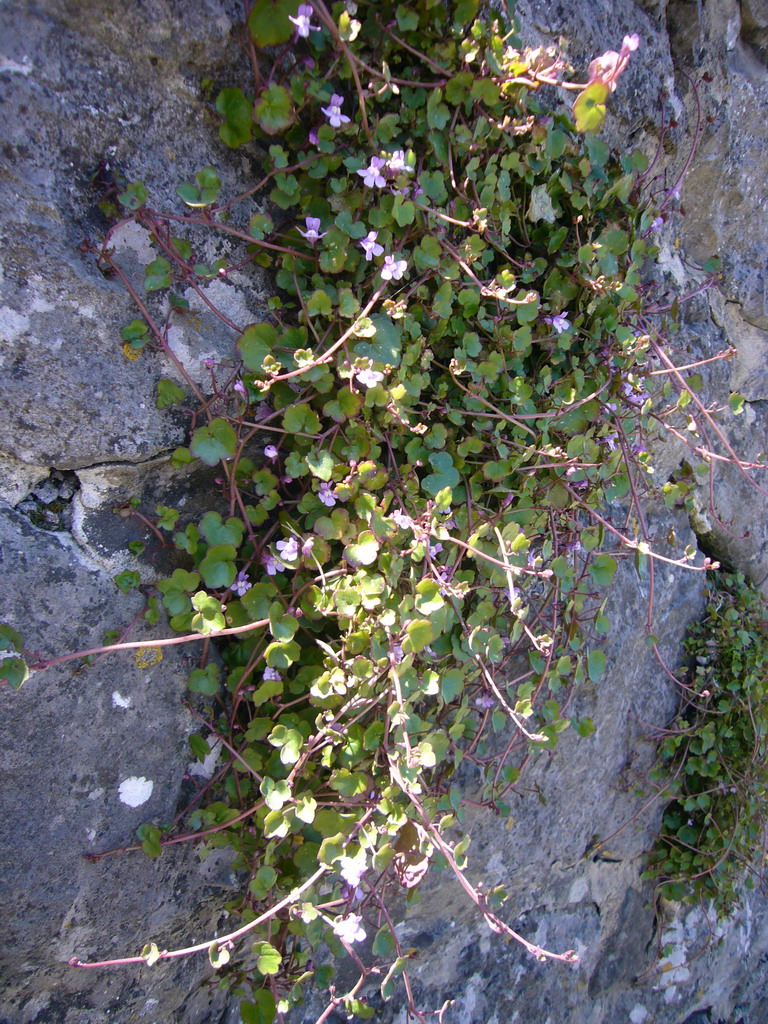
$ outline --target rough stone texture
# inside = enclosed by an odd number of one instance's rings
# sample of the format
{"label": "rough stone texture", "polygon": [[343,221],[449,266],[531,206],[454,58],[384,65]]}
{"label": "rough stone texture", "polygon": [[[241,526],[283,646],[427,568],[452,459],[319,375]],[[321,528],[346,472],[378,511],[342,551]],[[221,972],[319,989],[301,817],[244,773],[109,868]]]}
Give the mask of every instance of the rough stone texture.
{"label": "rough stone texture", "polygon": [[[209,970],[203,957],[166,970],[77,971],[67,966],[68,958],[95,959],[136,954],[145,941],[176,942],[216,926],[219,910],[205,903],[211,892],[190,848],[180,847],[155,862],[136,852],[91,863],[84,860],[84,853],[100,852],[135,842],[134,831],[142,822],[167,823],[175,816],[190,755],[186,740],[196,722],[182,706],[189,660],[199,645],[166,648],[162,662],[152,665],[151,651],[129,651],[99,659],[87,667],[75,662],[51,669],[18,692],[0,691],[4,732],[2,748],[3,806],[0,828],[3,886],[3,943],[0,952],[0,1019],[11,1024],[97,1024],[105,1019],[147,1021],[157,1020],[156,1005],[170,1013],[191,999],[184,1021],[196,1022],[208,1017],[207,997],[195,991]],[[0,543],[3,584],[15,598],[3,617],[26,635],[41,657],[100,645],[103,631],[140,613],[143,601],[136,595],[122,596],[98,568],[81,562],[77,548],[66,535],[40,532],[15,512],[0,512]],[[127,806],[121,799],[121,785],[132,778],[152,781],[151,796],[138,807]],[[141,621],[127,639],[161,634]]]}
{"label": "rough stone texture", "polygon": [[[4,211],[0,241],[0,367],[0,404],[11,413],[4,424],[2,449],[24,463],[75,469],[100,462],[141,461],[184,442],[184,424],[172,414],[155,409],[155,381],[170,372],[165,360],[145,352],[138,366],[121,357],[120,331],[137,313],[119,281],[105,279],[78,247],[85,237],[95,238],[106,228],[88,181],[103,164],[122,170],[128,180],[146,180],[156,207],[182,213],[185,208],[175,194],[175,187],[205,165],[216,164],[227,188],[238,189],[253,175],[250,158],[229,152],[216,135],[207,105],[198,97],[202,77],[212,75],[225,83],[241,51],[237,45],[238,4],[215,0],[190,5],[170,0],[116,6],[103,0],[49,0],[45,3],[13,4],[0,6],[4,140],[0,165],[0,197]],[[212,318],[175,317],[172,344],[225,358],[232,354],[232,333],[211,330]],[[147,265],[156,255],[135,229],[118,238],[117,255]],[[250,321],[234,279],[220,284],[216,298],[242,328]],[[253,271],[238,276],[249,288],[253,312],[263,307],[263,281]]]}
{"label": "rough stone texture", "polygon": [[[107,163],[146,183],[158,208],[181,210],[174,186],[214,163],[230,193],[240,192],[258,170],[257,157],[226,151],[198,89],[205,75],[220,85],[243,85],[248,71],[236,36],[242,10],[236,0],[153,0],[117,5],[108,0],[47,0],[0,6],[0,77],[5,131],[0,164],[0,406],[4,411],[0,461],[3,502],[0,546],[8,618],[43,655],[85,647],[139,611],[139,600],[119,594],[108,577],[126,565],[124,545],[141,534],[113,511],[135,493],[150,507],[173,488],[189,510],[206,484],[203,476],[170,473],[167,452],[185,440],[185,415],[155,409],[155,381],[175,373],[164,358],[145,352],[135,364],[121,356],[120,328],[136,314],[120,283],[102,276],[78,245],[106,228],[87,179]],[[414,975],[419,1004],[435,1009],[451,998],[444,1024],[610,1024],[763,1024],[768,1017],[768,908],[758,894],[713,936],[704,912],[665,905],[654,918],[651,888],[639,878],[661,811],[636,789],[653,757],[648,732],[667,723],[675,708],[675,689],[646,648],[643,621],[648,588],[626,565],[613,599],[609,670],[600,685],[576,695],[574,712],[593,717],[597,732],[587,740],[565,734],[555,753],[530,765],[510,822],[469,811],[473,878],[509,889],[506,919],[525,936],[554,949],[577,948],[580,966],[534,963],[521,949],[490,934],[448,878],[434,878],[400,925],[403,939],[421,951]],[[66,967],[68,957],[124,955],[150,939],[169,944],[213,934],[230,875],[226,860],[201,866],[187,847],[151,862],[137,853],[87,864],[81,852],[129,844],[141,821],[168,822],[178,810],[192,720],[181,709],[185,672],[179,648],[169,648],[161,664],[140,670],[130,652],[73,672],[67,665],[32,680],[20,694],[0,694],[6,722],[2,849],[6,852],[1,1024],[236,1023],[239,1014],[203,986],[210,973],[203,958],[154,969],[78,972]],[[667,136],[655,188],[670,189],[687,161],[696,121],[694,94],[682,68],[701,77],[702,135],[678,202],[666,211],[659,282],[673,296],[696,290],[703,278],[688,264],[720,251],[725,267],[717,288],[685,305],[669,348],[680,363],[709,357],[731,345],[737,354],[702,371],[708,402],[739,390],[748,401],[741,417],[718,416],[718,427],[746,460],[756,460],[768,445],[768,222],[764,214],[768,145],[768,0],[517,0],[525,41],[535,44],[563,37],[577,69],[633,31],[643,39],[611,105],[608,139],[655,152],[662,88],[678,124]],[[763,581],[768,573],[768,500],[736,468],[720,466],[716,473],[714,511],[703,488],[691,519],[703,550]],[[172,317],[168,341],[204,387],[208,354],[230,372],[233,338],[188,290],[192,315]],[[664,567],[655,576],[655,612],[668,665],[678,665],[682,633],[701,608],[701,575]],[[213,283],[210,294],[238,328],[261,317],[269,283],[250,270]],[[154,253],[142,228],[120,230],[113,241],[121,265],[136,284]],[[119,802],[118,787],[128,777],[153,779],[152,798],[134,810]],[[674,438],[659,446],[661,480],[675,473],[690,454]],[[405,1022],[402,1002],[394,1001],[379,1019]],[[674,517],[664,512],[651,521],[665,538]],[[319,1002],[312,1001],[293,1020],[312,1024]],[[674,523],[680,546],[690,539],[681,514]],[[221,250],[209,243],[200,258],[210,263]]]}

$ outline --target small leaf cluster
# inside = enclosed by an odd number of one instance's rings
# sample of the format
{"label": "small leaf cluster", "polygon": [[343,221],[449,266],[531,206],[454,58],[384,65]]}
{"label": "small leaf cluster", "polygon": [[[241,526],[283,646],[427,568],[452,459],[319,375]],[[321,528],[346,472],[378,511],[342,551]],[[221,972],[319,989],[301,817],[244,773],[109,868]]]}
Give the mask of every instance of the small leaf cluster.
{"label": "small leaf cluster", "polygon": [[667,899],[690,901],[712,900],[719,913],[725,915],[741,902],[742,892],[763,879],[764,857],[761,852],[765,826],[764,810],[768,777],[766,739],[768,732],[768,611],[764,596],[739,573],[711,576],[705,618],[690,628],[685,645],[693,665],[686,707],[661,745],[658,778],[674,777],[669,789],[674,798],[664,812],[662,835],[654,849],[645,878],[660,879],[659,892]]}

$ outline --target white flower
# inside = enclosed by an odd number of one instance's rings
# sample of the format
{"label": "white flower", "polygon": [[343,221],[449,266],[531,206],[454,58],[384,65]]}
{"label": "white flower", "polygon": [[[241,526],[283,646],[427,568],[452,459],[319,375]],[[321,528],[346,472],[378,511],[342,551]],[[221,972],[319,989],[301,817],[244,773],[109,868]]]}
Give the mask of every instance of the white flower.
{"label": "white flower", "polygon": [[289,20],[296,26],[296,35],[303,38],[308,38],[310,31],[320,31],[319,27],[311,25],[310,20],[313,13],[312,7],[307,4],[301,4],[298,8],[297,17],[289,16]]}
{"label": "white flower", "polygon": [[380,171],[384,166],[386,162],[383,158],[376,157],[372,157],[369,166],[363,169],[359,169],[357,173],[364,178],[364,184],[368,187],[382,187],[386,184],[386,180]]}
{"label": "white flower", "polygon": [[622,51],[625,52],[632,52],[636,51],[639,45],[640,41],[639,35],[635,33],[635,34],[625,36],[623,40]]}
{"label": "white flower", "polygon": [[286,561],[295,561],[299,555],[299,549],[297,537],[290,537],[289,539],[278,541],[276,547],[282,559]]}
{"label": "white flower", "polygon": [[400,280],[403,276],[407,268],[407,261],[403,260],[396,260],[393,255],[387,255],[384,259],[384,265],[381,271],[381,275],[384,280]]}
{"label": "white flower", "polygon": [[365,930],[361,926],[361,916],[352,914],[345,918],[339,918],[333,925],[333,932],[343,941],[349,944],[364,940],[366,936]]}
{"label": "white flower", "polygon": [[321,108],[322,112],[327,116],[332,127],[338,128],[344,123],[348,123],[351,119],[346,115],[341,112],[341,106],[344,100],[342,96],[334,93],[331,98],[330,105],[326,108]]}
{"label": "white flower", "polygon": [[355,371],[355,378],[366,387],[372,387],[384,380],[384,373],[369,368],[365,369],[359,369]]}
{"label": "white flower", "polygon": [[251,589],[252,584],[250,582],[249,577],[245,571],[238,572],[238,574],[231,588],[238,596],[242,597],[247,591]]}
{"label": "white flower", "polygon": [[318,497],[322,504],[330,508],[335,506],[337,502],[336,498],[332,490],[332,485],[328,482],[321,482],[318,493]]}
{"label": "white flower", "polygon": [[327,232],[319,232],[321,222],[319,218],[307,217],[306,220],[307,232],[303,231],[299,228],[296,228],[302,236],[308,241],[313,244],[324,236]]}
{"label": "white flower", "polygon": [[342,857],[340,861],[340,873],[343,879],[353,888],[357,888],[361,880],[367,869],[366,859],[364,854],[361,858]]}
{"label": "white flower", "polygon": [[375,256],[379,256],[384,252],[384,247],[376,242],[379,233],[373,230],[368,233],[367,237],[358,242],[364,250],[366,261],[370,261]]}
{"label": "white flower", "polygon": [[410,167],[406,162],[404,150],[398,150],[393,152],[387,161],[388,170],[393,173],[403,172],[410,173],[412,169]]}

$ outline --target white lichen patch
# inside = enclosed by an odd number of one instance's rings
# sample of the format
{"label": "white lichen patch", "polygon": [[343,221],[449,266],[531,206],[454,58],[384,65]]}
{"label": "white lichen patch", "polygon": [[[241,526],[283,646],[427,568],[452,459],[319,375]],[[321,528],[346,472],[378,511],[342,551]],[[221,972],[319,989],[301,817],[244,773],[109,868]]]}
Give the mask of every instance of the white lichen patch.
{"label": "white lichen patch", "polygon": [[117,690],[112,692],[112,702],[113,706],[125,709],[132,707],[132,701],[130,697],[123,697]]}
{"label": "white lichen patch", "polygon": [[209,753],[202,762],[196,760],[190,763],[187,769],[189,775],[206,779],[211,779],[218,764],[222,748],[222,741],[218,739],[211,745]]}
{"label": "white lichen patch", "polygon": [[153,792],[154,784],[152,780],[149,780],[144,777],[129,777],[122,782],[119,787],[119,797],[121,801],[128,806],[134,808],[142,805],[149,800]]}

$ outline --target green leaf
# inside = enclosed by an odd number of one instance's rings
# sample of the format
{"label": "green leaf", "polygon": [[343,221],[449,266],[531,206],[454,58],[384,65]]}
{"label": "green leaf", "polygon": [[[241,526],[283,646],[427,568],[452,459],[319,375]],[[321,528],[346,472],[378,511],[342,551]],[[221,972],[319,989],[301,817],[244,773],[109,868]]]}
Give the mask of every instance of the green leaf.
{"label": "green leaf", "polygon": [[730,393],[728,401],[731,409],[734,415],[740,415],[743,411],[745,397],[738,393]]}
{"label": "green leaf", "polygon": [[606,655],[599,649],[594,651],[590,651],[587,657],[587,668],[589,677],[592,682],[598,682],[602,677],[605,671],[607,660]]}
{"label": "green leaf", "polygon": [[228,963],[230,959],[230,952],[228,948],[219,946],[215,941],[209,946],[208,951],[209,961],[212,967],[216,969],[221,967]]}
{"label": "green leaf", "polygon": [[422,489],[433,498],[443,488],[452,488],[459,484],[461,477],[453,462],[450,452],[438,452],[429,455],[429,461],[434,471],[422,481]]}
{"label": "green leaf", "polygon": [[254,42],[260,47],[265,47],[287,42],[293,38],[295,27],[288,17],[297,15],[299,0],[255,0],[248,19],[248,27]]}
{"label": "green leaf", "polygon": [[327,292],[321,289],[317,289],[313,293],[306,301],[307,311],[310,316],[323,315],[328,317],[332,316],[333,310],[331,299]]}
{"label": "green leaf", "polygon": [[370,531],[362,531],[359,536],[356,542],[346,545],[344,549],[344,556],[349,563],[354,566],[371,565],[376,561],[379,549],[379,543],[374,534]]}
{"label": "green leaf", "polygon": [[0,660],[0,684],[6,683],[14,689],[19,689],[28,678],[30,674],[29,669],[23,657],[19,654],[5,657]]}
{"label": "green leaf", "polygon": [[608,86],[600,82],[593,82],[579,95],[574,104],[574,113],[576,121],[576,129],[580,132],[595,131],[600,128],[606,115],[606,102],[609,92]]}
{"label": "green leaf", "polygon": [[438,634],[432,621],[424,619],[416,619],[409,623],[406,629],[406,638],[407,642],[403,646],[404,651],[409,647],[408,653],[421,651],[434,640]]}
{"label": "green leaf", "polygon": [[327,482],[331,480],[332,475],[335,464],[335,461],[330,451],[313,449],[305,456],[305,460],[312,474],[322,481]]}
{"label": "green leaf", "polygon": [[287,614],[284,607],[281,603],[276,601],[270,607],[269,611],[270,631],[275,639],[279,641],[288,641],[292,639],[298,629],[299,624],[297,619],[291,615]]}
{"label": "green leaf", "polygon": [[396,367],[400,364],[402,344],[402,328],[399,321],[395,322],[383,314],[374,314],[370,319],[374,327],[375,333],[371,341],[362,341],[357,343],[354,349],[354,355],[362,357],[366,357],[378,362]]}
{"label": "green leaf", "polygon": [[243,1024],[273,1024],[276,1014],[276,1006],[274,997],[268,989],[258,989],[254,994],[254,1002],[240,1002],[240,1013]]}
{"label": "green leaf", "polygon": [[219,129],[219,136],[227,146],[234,149],[250,141],[252,133],[252,123],[253,105],[251,101],[245,97],[241,89],[237,88],[225,88],[218,94],[215,104],[216,111],[226,119]]}
{"label": "green leaf", "polygon": [[223,522],[221,514],[215,511],[208,511],[200,521],[200,531],[210,545],[232,545],[237,549],[241,544],[245,528],[242,519],[232,517]]}
{"label": "green leaf", "polygon": [[182,401],[185,397],[185,392],[172,381],[167,379],[162,378],[158,380],[156,387],[157,391],[156,408],[160,410]]}
{"label": "green leaf", "polygon": [[188,687],[190,691],[210,696],[215,695],[219,689],[219,667],[214,663],[210,663],[203,669],[196,669],[191,672],[188,681]]}
{"label": "green leaf", "polygon": [[133,182],[127,186],[125,190],[119,193],[117,197],[118,201],[122,205],[133,211],[137,210],[146,203],[148,195],[147,189],[142,182]]}
{"label": "green leaf", "polygon": [[271,355],[277,341],[277,331],[271,324],[267,323],[249,325],[237,341],[237,348],[246,368],[257,373],[262,370],[262,364],[267,355]]}
{"label": "green leaf", "polygon": [[140,574],[136,571],[125,570],[114,577],[113,580],[120,590],[124,593],[129,593],[140,585]]}
{"label": "green leaf", "polygon": [[279,951],[268,942],[258,942],[253,945],[253,951],[257,958],[257,968],[262,975],[266,976],[278,974],[282,960]]}
{"label": "green leaf", "polygon": [[441,694],[445,702],[449,703],[459,697],[463,690],[465,682],[465,673],[457,669],[450,669],[444,673],[441,679]]}
{"label": "green leaf", "polygon": [[236,574],[236,567],[234,561],[237,553],[235,546],[228,544],[212,545],[198,567],[206,586],[212,589],[224,589],[230,586],[234,582]]}
{"label": "green leaf", "polygon": [[212,467],[220,461],[234,456],[237,445],[237,437],[232,427],[228,421],[222,418],[216,418],[207,426],[199,428],[194,432],[189,448],[192,455]]}
{"label": "green leaf", "polygon": [[618,566],[617,560],[607,554],[600,554],[591,560],[589,567],[589,573],[597,586],[605,586],[611,583],[617,570]]}
{"label": "green leaf", "polygon": [[170,287],[171,282],[170,277],[170,264],[164,257],[159,257],[146,266],[144,286],[146,291],[154,291]]}
{"label": "green leaf", "polygon": [[286,130],[293,121],[295,117],[289,94],[284,87],[276,84],[270,84],[260,95],[256,103],[254,111],[254,119],[265,132],[270,135],[276,135]]}
{"label": "green leaf", "polygon": [[142,849],[146,855],[154,859],[160,857],[162,853],[161,836],[160,830],[156,827],[146,824],[142,824],[136,831],[137,838],[141,841]]}

